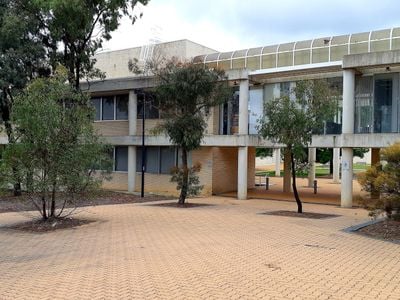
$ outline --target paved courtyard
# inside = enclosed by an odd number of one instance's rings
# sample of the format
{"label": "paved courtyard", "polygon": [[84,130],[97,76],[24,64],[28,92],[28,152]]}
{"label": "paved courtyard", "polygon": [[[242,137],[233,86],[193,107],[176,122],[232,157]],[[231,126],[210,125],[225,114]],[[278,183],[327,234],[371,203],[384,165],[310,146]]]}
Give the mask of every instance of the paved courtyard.
{"label": "paved courtyard", "polygon": [[[305,204],[305,211],[337,214],[341,217],[322,220],[304,219],[263,215],[258,213],[281,209],[295,209],[295,203],[260,200],[239,201],[229,198],[215,197],[207,199],[197,199],[192,202],[212,203],[216,205],[184,209],[150,206],[146,204],[115,205],[85,208],[79,216],[98,221],[78,228],[43,234],[21,233],[0,228],[0,299],[219,299],[400,299],[400,245],[342,232],[343,228],[368,220],[366,212],[360,209],[342,209],[334,206],[310,204]],[[27,219],[24,215],[13,213],[0,214],[0,227]]]}

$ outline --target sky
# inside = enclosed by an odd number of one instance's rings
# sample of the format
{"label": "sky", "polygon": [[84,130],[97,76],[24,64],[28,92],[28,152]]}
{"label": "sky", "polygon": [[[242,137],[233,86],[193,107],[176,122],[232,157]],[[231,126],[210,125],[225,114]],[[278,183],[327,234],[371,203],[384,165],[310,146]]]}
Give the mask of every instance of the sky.
{"label": "sky", "polygon": [[394,27],[400,27],[400,2],[396,0],[289,0],[156,0],[150,0],[147,6],[136,7],[135,12],[144,14],[134,24],[127,18],[121,19],[121,24],[117,31],[112,34],[112,39],[103,44],[103,50],[107,51],[147,45],[152,38],[164,42],[183,39],[188,39],[219,51],[228,51],[275,44],[350,33],[355,33]]}

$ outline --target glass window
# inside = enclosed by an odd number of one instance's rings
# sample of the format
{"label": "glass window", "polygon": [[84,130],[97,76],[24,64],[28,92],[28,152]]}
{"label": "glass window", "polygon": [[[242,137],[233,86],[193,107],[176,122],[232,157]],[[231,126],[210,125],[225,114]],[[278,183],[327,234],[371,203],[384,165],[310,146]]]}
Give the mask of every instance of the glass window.
{"label": "glass window", "polygon": [[109,96],[107,97],[103,97],[102,100],[102,119],[105,120],[114,120],[114,96]]}
{"label": "glass window", "polygon": [[127,95],[120,95],[116,96],[116,119],[119,120],[127,120],[128,118],[128,109],[129,95],[125,94]]}
{"label": "glass window", "polygon": [[101,98],[92,98],[91,100],[92,104],[95,109],[95,119],[93,120],[100,120],[101,118]]}
{"label": "glass window", "polygon": [[175,163],[176,155],[176,149],[173,147],[160,147],[160,173],[163,174],[170,174],[172,168],[176,166],[176,161]]}
{"label": "glass window", "polygon": [[119,146],[115,147],[115,171],[124,171],[124,172],[128,171],[128,147],[126,146]]}
{"label": "glass window", "polygon": [[159,173],[159,147],[147,147],[146,152],[146,172],[151,173]]}
{"label": "glass window", "polygon": [[372,76],[367,76],[363,77],[356,77],[355,96],[355,128],[354,126],[355,133],[368,133],[373,132],[373,85]]}
{"label": "glass window", "polygon": [[147,119],[158,119],[159,117],[158,102],[153,96],[149,95],[144,96],[143,94],[139,94],[138,96],[137,109],[137,117],[140,119],[144,118],[143,117],[143,105],[144,99],[146,104],[145,117]]}
{"label": "glass window", "polygon": [[392,115],[393,85],[393,81],[392,77],[387,79],[375,79],[374,98],[374,133],[388,133],[392,132]]}

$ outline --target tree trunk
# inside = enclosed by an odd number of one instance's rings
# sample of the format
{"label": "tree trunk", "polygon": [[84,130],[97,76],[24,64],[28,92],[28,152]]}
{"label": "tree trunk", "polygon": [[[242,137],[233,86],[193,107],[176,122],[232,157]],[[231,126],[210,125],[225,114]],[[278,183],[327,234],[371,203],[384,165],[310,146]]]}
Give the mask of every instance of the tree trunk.
{"label": "tree trunk", "polygon": [[46,203],[45,197],[42,196],[42,218],[45,220],[49,219],[48,218],[47,216]]}
{"label": "tree trunk", "polygon": [[302,203],[299,196],[297,189],[296,180],[296,172],[294,155],[292,151],[291,151],[290,155],[291,159],[292,171],[292,185],[294,194],[298,209],[297,213],[301,213],[303,212],[302,207]]}
{"label": "tree trunk", "polygon": [[183,205],[185,202],[187,195],[188,189],[189,173],[187,157],[187,151],[186,149],[182,149],[182,167],[183,171],[182,182],[182,186],[180,195],[179,199],[178,204]]}
{"label": "tree trunk", "polygon": [[55,207],[56,209],[55,200],[56,194],[55,190],[56,190],[55,188],[55,184],[53,184],[52,194],[51,199],[51,204],[50,217],[55,217]]}

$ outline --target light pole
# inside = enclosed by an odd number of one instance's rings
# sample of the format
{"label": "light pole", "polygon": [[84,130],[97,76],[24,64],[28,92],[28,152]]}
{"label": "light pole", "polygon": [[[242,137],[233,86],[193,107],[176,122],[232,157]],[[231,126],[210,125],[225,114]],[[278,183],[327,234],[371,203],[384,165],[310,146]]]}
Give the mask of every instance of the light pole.
{"label": "light pole", "polygon": [[143,98],[143,105],[142,124],[142,153],[141,175],[141,196],[143,199],[144,195],[145,173],[146,167],[146,156],[145,137],[145,128],[146,108],[146,93],[144,92],[142,92]]}

